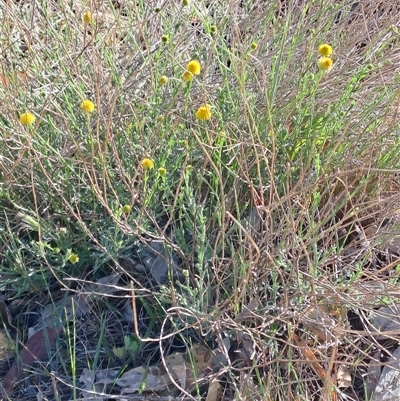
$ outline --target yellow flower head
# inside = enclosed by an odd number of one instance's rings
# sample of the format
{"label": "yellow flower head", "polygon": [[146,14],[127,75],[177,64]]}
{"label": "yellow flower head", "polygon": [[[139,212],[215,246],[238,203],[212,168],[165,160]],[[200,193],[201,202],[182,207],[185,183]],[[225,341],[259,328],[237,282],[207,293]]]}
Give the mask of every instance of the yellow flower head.
{"label": "yellow flower head", "polygon": [[192,74],[195,75],[199,75],[201,71],[201,65],[199,61],[197,60],[191,60],[187,65],[186,70]]}
{"label": "yellow flower head", "polygon": [[256,42],[252,42],[250,48],[251,46],[252,51],[253,50],[257,49],[258,45]]}
{"label": "yellow flower head", "polygon": [[165,176],[167,172],[166,168],[162,167],[161,166],[158,170],[158,172],[161,176]]}
{"label": "yellow flower head", "polygon": [[163,43],[168,43],[169,41],[169,36],[167,35],[162,35],[161,40]]}
{"label": "yellow flower head", "polygon": [[141,164],[144,170],[149,170],[153,168],[154,166],[154,161],[148,158],[144,158],[141,162]]}
{"label": "yellow flower head", "polygon": [[333,49],[332,48],[329,44],[322,44],[318,47],[318,51],[321,56],[325,57],[329,57],[332,53]]}
{"label": "yellow flower head", "polygon": [[183,80],[187,82],[192,80],[193,79],[193,75],[188,71],[185,71],[183,74]]}
{"label": "yellow flower head", "polygon": [[90,24],[93,22],[92,13],[90,11],[86,11],[83,15],[82,17],[85,24],[89,25]]}
{"label": "yellow flower head", "polygon": [[168,81],[168,77],[164,75],[159,78],[159,83],[162,85],[166,85]]}
{"label": "yellow flower head", "polygon": [[70,263],[75,264],[78,262],[79,262],[79,256],[76,254],[74,253],[70,255],[69,260]]}
{"label": "yellow flower head", "polygon": [[196,117],[200,120],[208,120],[210,119],[212,115],[210,105],[206,104],[205,104],[199,108],[196,112]]}
{"label": "yellow flower head", "polygon": [[331,58],[327,57],[321,57],[318,61],[318,66],[321,70],[328,71],[332,68],[333,64],[333,60]]}
{"label": "yellow flower head", "polygon": [[128,214],[131,210],[131,206],[127,204],[122,207],[122,211],[124,214]]}
{"label": "yellow flower head", "polygon": [[81,111],[82,110],[85,114],[89,114],[93,112],[94,110],[94,103],[91,101],[87,99],[80,104]]}
{"label": "yellow flower head", "polygon": [[22,114],[19,119],[20,123],[24,126],[28,126],[32,125],[35,121],[36,118],[35,117],[32,113],[28,112],[26,112]]}

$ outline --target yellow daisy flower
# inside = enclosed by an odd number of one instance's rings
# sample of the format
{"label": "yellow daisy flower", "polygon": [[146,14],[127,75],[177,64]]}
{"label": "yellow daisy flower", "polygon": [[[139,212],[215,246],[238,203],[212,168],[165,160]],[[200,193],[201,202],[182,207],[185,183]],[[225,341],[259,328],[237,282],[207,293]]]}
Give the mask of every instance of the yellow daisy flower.
{"label": "yellow daisy flower", "polygon": [[212,115],[210,105],[206,104],[205,104],[199,108],[196,112],[196,117],[200,120],[208,120],[210,119]]}
{"label": "yellow daisy flower", "polygon": [[318,51],[321,56],[325,57],[329,57],[332,53],[333,49],[332,48],[329,44],[322,44],[318,47]]}
{"label": "yellow daisy flower", "polygon": [[201,71],[201,65],[199,61],[197,60],[191,60],[187,65],[186,70],[192,74],[195,75],[199,75]]}
{"label": "yellow daisy flower", "polygon": [[19,119],[20,123],[25,126],[29,126],[33,124],[34,123],[36,118],[35,117],[32,113],[28,112],[24,113],[19,117]]}
{"label": "yellow daisy flower", "polygon": [[164,75],[159,78],[159,83],[162,85],[166,85],[168,81],[168,77]]}
{"label": "yellow daisy flower", "polygon": [[89,25],[90,24],[93,22],[92,13],[90,11],[86,11],[83,15],[82,17],[85,24]]}
{"label": "yellow daisy flower", "polygon": [[161,166],[158,170],[158,171],[161,176],[165,176],[167,172],[166,168],[162,167]]}
{"label": "yellow daisy flower", "polygon": [[83,101],[80,106],[81,109],[84,113],[88,114],[92,113],[94,110],[94,103],[91,101],[87,99]]}
{"label": "yellow daisy flower", "polygon": [[182,77],[184,81],[189,82],[187,81],[192,81],[193,77],[193,76],[189,71],[185,71],[183,74],[183,77]]}
{"label": "yellow daisy flower", "polygon": [[332,68],[333,64],[333,60],[331,58],[327,57],[321,57],[318,61],[318,66],[321,70],[328,71]]}
{"label": "yellow daisy flower", "polygon": [[131,210],[131,206],[127,204],[122,207],[122,211],[124,214],[128,214]]}
{"label": "yellow daisy flower", "polygon": [[148,158],[144,158],[141,162],[141,164],[144,170],[149,170],[153,168],[154,166],[154,161]]}
{"label": "yellow daisy flower", "polygon": [[73,264],[77,264],[75,263],[79,262],[79,255],[75,254],[74,252],[69,258],[69,262]]}

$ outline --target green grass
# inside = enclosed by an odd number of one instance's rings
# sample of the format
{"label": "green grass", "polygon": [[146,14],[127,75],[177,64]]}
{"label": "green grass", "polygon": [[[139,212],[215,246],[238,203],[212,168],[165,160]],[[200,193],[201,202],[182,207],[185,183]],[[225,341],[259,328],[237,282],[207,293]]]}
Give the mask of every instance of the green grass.
{"label": "green grass", "polygon": [[[62,363],[54,361],[53,386],[59,386],[58,399],[79,399],[79,377],[84,367],[100,369],[152,365],[160,361],[156,343],[139,342],[138,350],[120,359],[111,350],[125,347],[124,338],[136,339],[132,322],[124,320],[121,309],[130,295],[130,282],[134,282],[138,311],[136,317],[141,337],[155,339],[168,333],[163,349],[166,353],[189,350],[191,342],[205,342],[212,350],[225,335],[232,339],[232,365],[221,381],[228,380],[224,390],[231,399],[310,400],[332,393],[303,356],[291,334],[301,335],[331,378],[339,366],[351,367],[354,389],[342,387],[338,400],[354,392],[365,398],[362,375],[373,352],[372,339],[362,337],[358,312],[397,302],[394,296],[377,293],[398,287],[397,253],[385,250],[385,244],[397,237],[399,128],[397,114],[399,103],[399,77],[396,65],[399,44],[395,18],[388,12],[378,18],[372,6],[365,8],[363,18],[351,10],[352,1],[313,1],[286,9],[281,1],[247,1],[241,8],[238,0],[214,2],[194,1],[184,7],[178,2],[138,1],[120,8],[106,1],[91,9],[87,4],[37,0],[28,4],[15,3],[2,12],[2,73],[10,82],[0,87],[2,99],[0,126],[0,285],[17,327],[25,332],[37,322],[28,314],[59,298],[60,290],[81,291],[80,281],[94,282],[114,271],[121,275],[115,297],[98,297],[89,319],[97,322],[99,332],[85,336],[85,323],[77,319],[67,323],[56,352]],[[179,274],[174,276],[171,268],[168,282],[159,285],[147,274],[131,267],[147,256],[149,239],[161,239],[179,263]],[[337,328],[333,344],[322,342],[308,326],[310,306],[329,310]],[[322,42],[332,44],[334,65],[330,72],[319,71],[317,48]],[[203,70],[188,83],[181,79],[188,61],[198,59]],[[244,221],[256,206],[262,219],[262,230],[255,234]],[[246,332],[255,348],[251,361],[237,357],[246,346],[241,335]],[[212,119],[200,122],[194,114],[202,104],[211,104]],[[33,126],[21,126],[18,116],[28,111],[37,117]],[[11,399],[30,399],[25,392],[29,379],[16,388]],[[253,300],[257,305],[250,319],[235,319]],[[86,116],[79,107],[84,98],[95,104],[95,112]],[[372,283],[381,285],[374,297],[362,288]],[[94,23],[84,27],[82,16],[90,8]],[[144,170],[141,163],[145,157],[154,161],[153,169]],[[198,399],[208,391],[200,385],[192,394]],[[345,313],[340,319],[331,311],[340,309]],[[158,82],[162,75],[169,77],[166,85]],[[79,260],[71,264],[71,254],[78,254]],[[254,383],[245,388],[243,378]]]}

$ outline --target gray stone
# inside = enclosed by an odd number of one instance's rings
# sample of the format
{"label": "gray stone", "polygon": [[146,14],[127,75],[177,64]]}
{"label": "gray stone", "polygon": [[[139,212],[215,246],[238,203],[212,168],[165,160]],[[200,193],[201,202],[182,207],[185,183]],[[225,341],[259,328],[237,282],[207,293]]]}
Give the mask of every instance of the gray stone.
{"label": "gray stone", "polygon": [[373,397],[371,401],[396,401],[400,400],[400,348],[398,348],[390,359],[385,365],[380,377]]}
{"label": "gray stone", "polygon": [[150,252],[147,256],[140,261],[146,269],[150,273],[152,277],[157,283],[161,284],[165,284],[168,280],[168,273],[170,268],[173,275],[176,276],[179,274],[180,270],[177,259],[172,250],[165,245],[164,241],[152,240],[147,242],[148,247]]}

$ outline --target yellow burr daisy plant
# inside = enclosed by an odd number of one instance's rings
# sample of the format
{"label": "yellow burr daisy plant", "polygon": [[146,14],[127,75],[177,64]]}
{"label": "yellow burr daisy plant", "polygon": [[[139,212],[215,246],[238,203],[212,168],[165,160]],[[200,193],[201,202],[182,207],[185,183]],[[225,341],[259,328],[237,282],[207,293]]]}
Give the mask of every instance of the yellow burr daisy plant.
{"label": "yellow burr daisy plant", "polygon": [[21,114],[19,118],[20,123],[24,126],[28,126],[32,125],[35,121],[36,120],[35,116],[31,113],[30,112],[26,112],[22,114]]}
{"label": "yellow burr daisy plant", "polygon": [[187,64],[186,71],[187,71],[191,73],[193,75],[199,75],[201,71],[201,65],[199,61],[197,60],[192,60]]}
{"label": "yellow burr daisy plant", "polygon": [[83,15],[82,17],[85,24],[90,25],[88,24],[92,24],[93,20],[92,13],[90,11],[86,11]]}
{"label": "yellow burr daisy plant", "polygon": [[75,264],[79,262],[79,255],[75,253],[72,253],[69,257],[69,259],[68,259],[70,263]]}
{"label": "yellow burr daisy plant", "polygon": [[87,99],[80,104],[80,106],[81,110],[86,114],[91,114],[94,110],[94,103],[91,101]]}
{"label": "yellow burr daisy plant", "polygon": [[182,79],[186,82],[192,81],[193,80],[193,76],[189,71],[185,71],[183,74]]}
{"label": "yellow burr daisy plant", "polygon": [[125,214],[129,214],[131,210],[131,206],[127,204],[122,207],[122,212]]}
{"label": "yellow burr daisy plant", "polygon": [[144,170],[148,170],[153,169],[154,165],[154,161],[148,158],[144,158],[141,162],[141,166],[142,166]]}
{"label": "yellow burr daisy plant", "polygon": [[321,70],[326,71],[332,70],[331,69],[333,65],[333,61],[331,58],[327,57],[321,57],[318,61],[318,66]]}
{"label": "yellow burr daisy plant", "polygon": [[196,118],[200,120],[208,120],[211,118],[212,114],[211,112],[211,108],[209,104],[205,104],[199,108],[196,112]]}
{"label": "yellow burr daisy plant", "polygon": [[162,167],[161,166],[158,170],[159,175],[161,176],[165,176],[167,172],[166,168]]}
{"label": "yellow burr daisy plant", "polygon": [[333,50],[331,46],[328,44],[324,44],[326,43],[322,44],[318,47],[318,51],[320,55],[324,57],[328,57],[332,54]]}
{"label": "yellow burr daisy plant", "polygon": [[159,83],[162,85],[166,85],[168,82],[168,77],[164,75],[162,75],[159,79]]}

